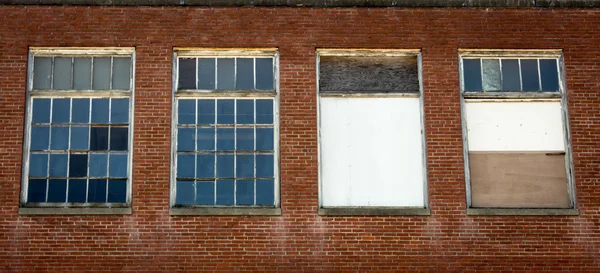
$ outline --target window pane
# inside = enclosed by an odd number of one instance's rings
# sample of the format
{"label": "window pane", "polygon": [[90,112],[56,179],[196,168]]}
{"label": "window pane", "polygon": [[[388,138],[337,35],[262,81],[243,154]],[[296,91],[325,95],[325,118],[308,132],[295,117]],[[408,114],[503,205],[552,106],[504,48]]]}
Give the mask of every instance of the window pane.
{"label": "window pane", "polygon": [[216,204],[219,205],[233,205],[234,203],[234,181],[232,180],[221,180],[216,182],[217,186],[217,190],[216,188],[217,193]]}
{"label": "window pane", "polygon": [[198,124],[215,124],[215,100],[198,100]]}
{"label": "window pane", "polygon": [[108,154],[104,153],[91,153],[90,156],[90,167],[89,176],[92,177],[106,177],[107,175]]}
{"label": "window pane", "polygon": [[178,124],[195,124],[196,122],[196,117],[195,100],[179,100],[178,103]]}
{"label": "window pane", "polygon": [[49,146],[50,128],[51,127],[45,126],[32,126],[31,139],[30,144],[31,142],[30,149],[33,150],[47,150]]}
{"label": "window pane", "polygon": [[129,121],[129,99],[125,98],[123,99],[112,99],[111,104],[111,123],[114,124],[127,124]]}
{"label": "window pane", "polygon": [[254,156],[252,155],[237,155],[236,158],[236,177],[239,178],[253,178],[254,176]]}
{"label": "window pane", "polygon": [[86,177],[87,175],[88,159],[88,155],[86,154],[71,154],[69,165],[69,177]]}
{"label": "window pane", "polygon": [[194,186],[194,181],[184,181],[179,180],[177,181],[176,194],[176,199],[175,203],[178,205],[192,205],[195,203],[194,198],[195,191]]}
{"label": "window pane", "polygon": [[50,99],[33,99],[33,105],[32,122],[35,123],[49,123],[50,121]]}
{"label": "window pane", "polygon": [[235,72],[234,67],[235,63],[235,59],[231,58],[217,58],[217,89],[234,90],[234,79]]}
{"label": "window pane", "polygon": [[220,124],[234,124],[234,100],[225,100],[219,99],[221,100],[217,100],[217,123]]}
{"label": "window pane", "polygon": [[256,205],[274,205],[274,180],[256,180]]}
{"label": "window pane", "polygon": [[46,191],[47,181],[44,179],[30,179],[28,183],[28,194],[27,201],[30,202],[45,202],[46,200]]}
{"label": "window pane", "polygon": [[52,150],[66,150],[68,149],[69,139],[69,127],[67,126],[52,126],[51,129],[51,145],[50,145]]}
{"label": "window pane", "polygon": [[196,89],[195,81],[196,81],[195,75],[196,73],[196,59],[181,58],[179,59],[178,84],[178,89]]}
{"label": "window pane", "polygon": [[254,180],[239,180],[237,181],[236,182],[236,203],[239,205],[253,205],[254,203]]}
{"label": "window pane", "polygon": [[234,176],[234,156],[232,155],[217,155],[217,177],[220,178],[233,178]]}
{"label": "window pane", "polygon": [[88,202],[92,203],[93,202],[104,203],[107,199],[106,194],[107,196],[107,180],[105,179],[90,179],[89,181],[88,194]]}
{"label": "window pane", "polygon": [[486,91],[497,91],[501,90],[501,78],[499,60],[497,59],[483,59],[482,62],[483,67],[482,68],[482,72],[483,76],[482,80],[483,90]]}
{"label": "window pane", "polygon": [[117,203],[122,203],[126,202],[127,185],[126,180],[111,180],[113,179],[109,180],[108,198],[108,202]]}
{"label": "window pane", "polygon": [[214,198],[214,185],[215,183],[211,181],[212,182],[197,182],[196,185],[196,204],[199,205],[213,205],[215,201]]}
{"label": "window pane", "polygon": [[236,150],[241,151],[250,151],[254,150],[254,129],[252,128],[237,128],[236,141]]}
{"label": "window pane", "polygon": [[215,128],[213,127],[199,127],[197,130],[197,150],[200,151],[214,151],[215,149]]}
{"label": "window pane", "polygon": [[69,123],[70,119],[70,100],[68,99],[53,99],[52,112],[52,122],[55,123]]}
{"label": "window pane", "polygon": [[269,178],[274,177],[274,156],[272,155],[256,155],[256,177]]}
{"label": "window pane", "polygon": [[49,180],[48,193],[48,198],[47,202],[61,202],[61,203],[66,201],[66,192],[67,180],[63,179],[57,180],[50,179],[52,180]]}
{"label": "window pane", "polygon": [[197,157],[197,171],[196,178],[211,178],[215,177],[214,168],[215,170],[215,156],[212,154],[198,154]]}
{"label": "window pane", "polygon": [[274,150],[274,129],[272,128],[257,128],[256,131],[256,150],[267,150],[269,151]]}
{"label": "window pane", "polygon": [[126,178],[127,176],[128,158],[127,154],[117,154],[111,153],[109,157],[109,175],[110,177],[121,178]]}
{"label": "window pane", "polygon": [[76,179],[72,179],[68,181],[70,182],[69,183],[68,202],[72,202],[83,203],[86,201],[86,194],[87,180]]}
{"label": "window pane", "polygon": [[95,151],[103,151],[108,150],[108,127],[92,127],[91,129],[90,144],[90,150]]}
{"label": "window pane", "polygon": [[481,65],[480,59],[463,59],[463,71],[464,91],[482,91]]}
{"label": "window pane", "polygon": [[74,67],[73,71],[74,75],[74,89],[79,90],[91,90],[91,58],[74,58]]}
{"label": "window pane", "polygon": [[32,177],[47,177],[48,171],[47,173],[48,165],[48,154],[32,154],[30,155],[29,170],[29,176]]}
{"label": "window pane", "polygon": [[235,150],[234,128],[217,128],[217,150],[222,151],[231,151]]}
{"label": "window pane", "polygon": [[236,123],[239,124],[253,124],[254,122],[254,100],[237,100],[236,119]]}
{"label": "window pane", "polygon": [[542,85],[542,91],[559,91],[558,72],[557,59],[540,59],[539,61],[540,65],[540,69]]}
{"label": "window pane", "polygon": [[180,178],[193,178],[195,175],[195,155],[193,154],[178,154],[177,157],[177,177]]}
{"label": "window pane", "polygon": [[273,65],[273,58],[256,58],[256,89],[261,90],[274,90]]}
{"label": "window pane", "polygon": [[111,58],[107,57],[95,57],[93,60],[93,89],[98,90],[106,90],[110,89],[110,66]]}
{"label": "window pane", "polygon": [[209,90],[215,89],[215,58],[198,58],[198,89]]}
{"label": "window pane", "polygon": [[89,126],[72,126],[71,129],[71,145],[70,149],[73,150],[88,150],[89,148]]}
{"label": "window pane", "polygon": [[68,154],[50,154],[50,161],[49,176],[52,177],[67,177]]}
{"label": "window pane", "polygon": [[90,117],[90,99],[81,99],[73,98],[72,101],[73,108],[72,111],[72,122],[75,123],[89,123]]}
{"label": "window pane", "polygon": [[520,71],[519,64],[517,59],[503,59],[502,61],[503,91],[520,91],[521,89]]}
{"label": "window pane", "polygon": [[54,89],[59,90],[65,90],[72,89],[71,80],[72,82],[72,58],[55,57],[54,62],[54,78],[53,76],[54,84]]}
{"label": "window pane", "polygon": [[273,100],[269,99],[262,99],[260,100],[256,100],[256,123],[259,124],[273,124]]}
{"label": "window pane", "polygon": [[521,60],[521,67],[522,77],[523,91],[540,91],[539,84],[538,69],[537,60]]}
{"label": "window pane", "polygon": [[254,59],[250,58],[237,58],[236,86],[235,89],[239,89],[250,90],[254,89]]}
{"label": "window pane", "polygon": [[177,150],[180,151],[194,151],[195,149],[195,141],[196,143],[195,133],[196,129],[194,128],[178,128],[177,139]]}
{"label": "window pane", "polygon": [[130,82],[131,58],[129,57],[113,57],[113,70],[112,89],[119,89],[130,90]]}
{"label": "window pane", "polygon": [[51,83],[51,69],[52,57],[34,57],[34,70],[33,89],[42,89],[46,90],[50,89]]}
{"label": "window pane", "polygon": [[116,127],[111,127],[110,130],[110,150],[117,151],[124,151],[128,150],[128,128]]}
{"label": "window pane", "polygon": [[108,124],[109,122],[109,99],[104,98],[102,99],[92,99],[92,123],[103,124]]}

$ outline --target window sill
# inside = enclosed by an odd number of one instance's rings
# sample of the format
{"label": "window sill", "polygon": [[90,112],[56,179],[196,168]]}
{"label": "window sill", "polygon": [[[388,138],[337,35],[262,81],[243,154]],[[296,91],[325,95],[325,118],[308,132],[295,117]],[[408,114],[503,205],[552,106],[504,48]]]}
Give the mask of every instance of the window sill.
{"label": "window sill", "polygon": [[19,208],[18,214],[23,215],[125,215],[132,214],[131,208],[63,208],[43,207],[33,208],[30,207],[26,208]]}
{"label": "window sill", "polygon": [[400,215],[415,215],[426,216],[431,215],[431,211],[427,208],[417,207],[323,207],[318,209],[318,214],[322,216],[358,216],[371,215],[375,216]]}
{"label": "window sill", "polygon": [[178,207],[176,208],[170,208],[169,213],[172,216],[202,215],[208,216],[231,215],[237,215],[241,216],[245,215],[260,216],[277,216],[281,215],[281,208],[270,208],[250,207],[246,208],[234,207],[184,207],[182,208]]}
{"label": "window sill", "polygon": [[503,216],[511,216],[509,215],[518,216],[539,216],[564,215],[568,215],[575,216],[579,215],[579,211],[576,209],[531,209],[509,208],[468,208],[467,211],[467,215],[482,216],[492,216],[496,215]]}

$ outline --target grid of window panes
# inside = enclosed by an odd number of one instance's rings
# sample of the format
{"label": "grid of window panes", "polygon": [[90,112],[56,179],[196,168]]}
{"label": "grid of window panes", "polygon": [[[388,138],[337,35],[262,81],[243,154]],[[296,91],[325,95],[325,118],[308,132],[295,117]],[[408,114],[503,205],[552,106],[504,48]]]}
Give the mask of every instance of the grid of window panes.
{"label": "grid of window panes", "polygon": [[206,99],[202,98],[196,99],[178,98],[177,105],[176,186],[176,205],[200,205],[269,206],[274,206],[275,160],[274,99]]}
{"label": "grid of window panes", "polygon": [[526,92],[531,91],[555,92],[560,91],[558,63],[557,59],[546,59],[542,58],[538,59],[500,58],[480,58],[472,59],[463,59],[463,77],[464,91],[522,91]]}
{"label": "grid of window panes", "polygon": [[274,66],[273,62],[274,58],[270,57],[257,58],[251,57],[225,57],[217,58],[200,57],[196,58],[178,58],[178,90],[190,89],[205,90],[274,90]]}

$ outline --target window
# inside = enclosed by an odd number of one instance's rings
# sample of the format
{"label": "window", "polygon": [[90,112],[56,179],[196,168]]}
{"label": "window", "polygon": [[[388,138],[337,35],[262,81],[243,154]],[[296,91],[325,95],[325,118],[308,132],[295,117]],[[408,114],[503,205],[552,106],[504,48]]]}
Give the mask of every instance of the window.
{"label": "window", "polygon": [[[278,213],[278,210],[268,210],[278,206],[277,164],[278,160],[277,129],[277,52],[273,50],[246,51],[242,50],[209,51],[191,50],[175,50],[176,72],[177,77],[175,85],[175,120],[173,152],[175,162],[172,204],[172,214],[185,214],[177,208],[196,208],[189,214],[242,213],[255,213],[262,208],[265,214]],[[256,209],[252,212],[238,209]]]}
{"label": "window", "polygon": [[28,109],[24,163],[22,207],[128,207],[130,203],[131,180],[130,171],[131,153],[131,133],[133,78],[133,48],[94,49],[76,48],[31,48],[30,53],[29,86],[28,91]]}
{"label": "window", "polygon": [[[319,130],[321,214],[397,214],[393,212],[406,214],[398,208],[411,208],[414,214],[423,213],[426,206],[425,160],[421,92],[419,70],[420,54],[418,50],[375,50],[370,51],[348,50],[318,50],[319,81]],[[363,208],[358,212],[355,208]]]}
{"label": "window", "polygon": [[572,173],[570,165],[569,139],[566,110],[566,99],[562,74],[562,56],[560,51],[463,51],[461,56],[464,132],[468,139],[465,154],[468,163],[467,174],[467,182],[470,194],[468,200],[470,208],[570,208],[574,207],[572,193]]}

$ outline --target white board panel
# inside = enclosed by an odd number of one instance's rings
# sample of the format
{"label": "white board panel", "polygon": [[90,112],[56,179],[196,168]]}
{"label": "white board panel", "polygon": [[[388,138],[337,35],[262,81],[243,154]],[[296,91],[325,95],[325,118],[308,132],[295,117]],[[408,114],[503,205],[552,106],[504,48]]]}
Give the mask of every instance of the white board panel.
{"label": "white board panel", "polygon": [[321,175],[323,206],[424,206],[424,175],[420,112],[420,98],[320,98]]}
{"label": "white board panel", "polygon": [[467,102],[465,108],[469,151],[565,151],[561,105],[561,102]]}

